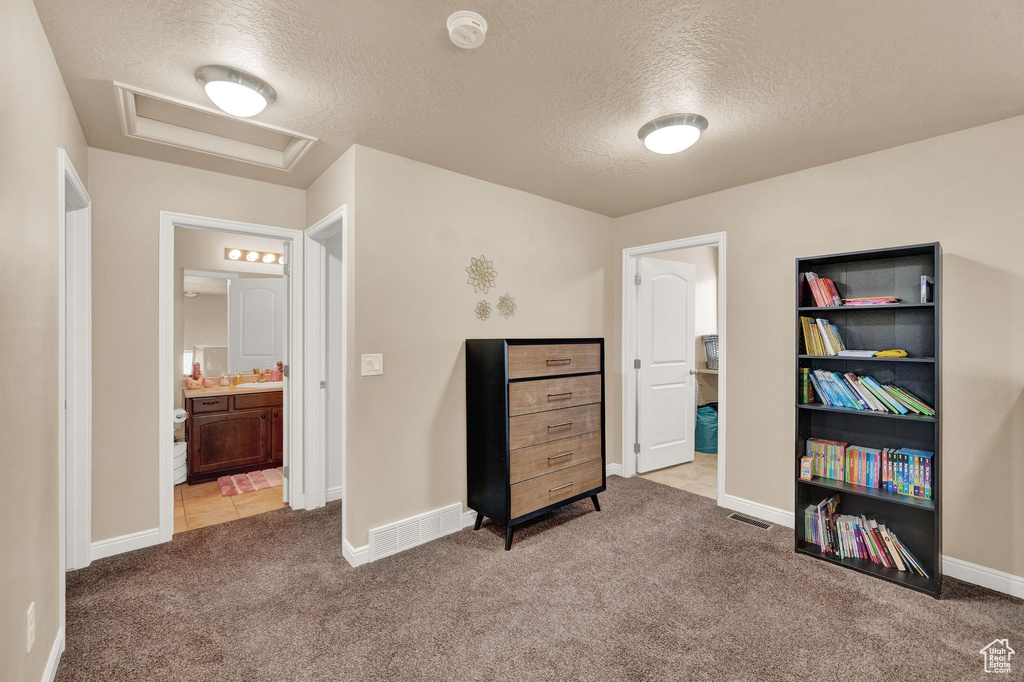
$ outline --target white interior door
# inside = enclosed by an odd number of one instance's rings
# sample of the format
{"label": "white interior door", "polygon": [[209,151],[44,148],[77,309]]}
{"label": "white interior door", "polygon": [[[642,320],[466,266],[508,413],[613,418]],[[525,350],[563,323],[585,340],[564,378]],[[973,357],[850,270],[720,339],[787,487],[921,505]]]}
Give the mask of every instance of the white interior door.
{"label": "white interior door", "polygon": [[641,473],[694,460],[696,394],[695,389],[695,345],[696,265],[642,257],[639,261],[640,282],[639,289],[638,345],[639,351],[637,423],[639,450],[637,470]]}
{"label": "white interior door", "polygon": [[278,361],[285,361],[287,325],[287,289],[286,278],[239,278],[228,281],[228,373],[248,373],[255,367],[262,370]]}

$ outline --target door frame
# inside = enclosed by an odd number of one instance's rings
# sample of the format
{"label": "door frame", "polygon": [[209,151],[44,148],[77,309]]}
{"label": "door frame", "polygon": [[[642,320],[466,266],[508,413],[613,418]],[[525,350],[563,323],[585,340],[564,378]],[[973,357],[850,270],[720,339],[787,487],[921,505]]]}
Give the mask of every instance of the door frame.
{"label": "door frame", "polygon": [[[340,276],[343,290],[348,292],[349,255],[347,205],[342,205],[304,231],[304,245],[306,258],[305,281],[306,306],[305,311],[306,450],[310,460],[322,467],[319,473],[325,484],[315,491],[316,497],[307,492],[307,508],[321,507],[329,501],[342,500],[342,529],[346,528],[347,498],[345,491],[347,476],[346,466],[348,351],[347,294],[340,303],[330,303],[341,307],[341,328],[338,332],[341,337],[341,387],[326,386],[329,353],[328,296],[328,255],[325,240],[340,234],[343,242]],[[337,447],[340,452],[342,473],[341,486],[328,490],[326,470],[327,457],[328,391],[338,396],[342,432],[345,436]]]}
{"label": "door frame", "polygon": [[726,232],[719,232],[710,234],[624,248],[622,254],[621,360],[622,364],[622,477],[636,476],[637,456],[634,452],[638,408],[636,378],[633,362],[638,352],[638,289],[635,282],[641,257],[674,250],[704,246],[718,246],[717,310],[719,343],[719,355],[717,500],[720,507],[725,499],[727,389],[726,280]]}
{"label": "door frame", "polygon": [[[91,198],[65,150],[58,148],[58,278],[59,340],[58,344],[59,484],[60,573],[88,566],[91,560],[91,482],[92,380],[91,259]],[[64,621],[64,582],[62,578],[60,624]]]}
{"label": "door frame", "polygon": [[304,394],[303,386],[303,239],[301,230],[165,211],[160,211],[159,258],[159,423],[158,433],[159,471],[159,542],[169,542],[173,535],[173,409],[175,392],[181,390],[181,374],[180,359],[174,349],[174,306],[175,230],[178,226],[247,236],[270,237],[286,243],[289,260],[288,332],[289,336],[288,355],[289,376],[285,387],[284,404],[285,458],[288,471],[286,494],[289,505],[294,509],[305,509],[305,490],[323,487],[323,478],[315,478],[324,467],[315,465],[307,468],[303,446]]}

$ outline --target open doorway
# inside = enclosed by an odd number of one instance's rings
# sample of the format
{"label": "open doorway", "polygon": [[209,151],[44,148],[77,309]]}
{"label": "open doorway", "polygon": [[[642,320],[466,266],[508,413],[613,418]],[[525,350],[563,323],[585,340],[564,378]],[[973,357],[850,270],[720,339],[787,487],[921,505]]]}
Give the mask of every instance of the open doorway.
{"label": "open doorway", "polygon": [[724,233],[624,249],[623,334],[624,364],[629,368],[624,374],[623,435],[625,453],[622,472],[627,476],[634,474],[719,501],[724,498],[724,374],[725,368],[724,301]]}
{"label": "open doorway", "polygon": [[178,533],[283,508],[285,504],[283,465],[285,408],[283,393],[288,301],[284,269],[284,241],[273,239],[175,226],[175,347],[181,357],[182,390],[175,393],[175,408],[184,410],[175,421],[174,468],[174,533]]}
{"label": "open doorway", "polygon": [[307,481],[303,475],[301,346],[302,340],[301,231],[194,216],[161,212],[160,291],[161,430],[160,437],[160,541],[169,541],[173,534],[284,507],[304,508],[303,485],[322,485],[322,480]]}

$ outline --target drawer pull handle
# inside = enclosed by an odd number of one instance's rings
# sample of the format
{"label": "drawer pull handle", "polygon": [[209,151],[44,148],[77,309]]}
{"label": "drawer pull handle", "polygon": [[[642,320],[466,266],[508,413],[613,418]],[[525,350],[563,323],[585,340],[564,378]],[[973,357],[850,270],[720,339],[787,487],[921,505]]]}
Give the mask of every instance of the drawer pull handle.
{"label": "drawer pull handle", "polygon": [[571,397],[573,394],[572,390],[571,392],[567,392],[552,394],[547,394],[548,399],[555,398],[563,396],[567,396]]}
{"label": "drawer pull handle", "polygon": [[570,456],[574,454],[574,451],[570,451],[565,453],[553,456],[549,456],[547,460],[552,460],[559,459],[561,458]]}
{"label": "drawer pull handle", "polygon": [[553,492],[570,487],[574,485],[574,481],[572,481],[567,484],[550,489],[549,488],[549,492]]}
{"label": "drawer pull handle", "polygon": [[561,359],[547,359],[546,362],[547,365],[565,363],[571,363],[573,358],[563,358]]}
{"label": "drawer pull handle", "polygon": [[202,401],[202,403],[200,404],[207,405],[214,405],[219,404],[220,400],[214,400],[210,401]]}
{"label": "drawer pull handle", "polygon": [[571,426],[573,423],[573,421],[569,421],[561,423],[547,426],[548,429],[561,427],[566,426]]}

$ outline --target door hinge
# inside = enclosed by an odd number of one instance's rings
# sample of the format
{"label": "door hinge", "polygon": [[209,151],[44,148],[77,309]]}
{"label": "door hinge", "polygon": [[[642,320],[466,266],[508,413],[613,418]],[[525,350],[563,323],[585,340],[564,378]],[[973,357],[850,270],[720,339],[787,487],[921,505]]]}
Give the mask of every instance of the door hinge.
{"label": "door hinge", "polygon": [[290,372],[289,367],[289,365],[285,364],[283,364],[280,369],[283,377],[289,377]]}
{"label": "door hinge", "polygon": [[640,286],[641,284],[642,279],[640,274],[636,274],[634,278],[634,282],[636,286]]}
{"label": "door hinge", "polygon": [[641,369],[641,360],[639,359],[635,359],[634,362],[634,369]]}
{"label": "door hinge", "polygon": [[290,275],[290,264],[286,263],[283,266],[283,273],[286,277]]}
{"label": "door hinge", "polygon": [[327,385],[327,382],[325,381],[321,381],[320,383],[320,387],[321,389],[325,389]]}
{"label": "door hinge", "polygon": [[638,442],[634,443],[634,451],[635,455],[640,453],[640,444],[641,443]]}

